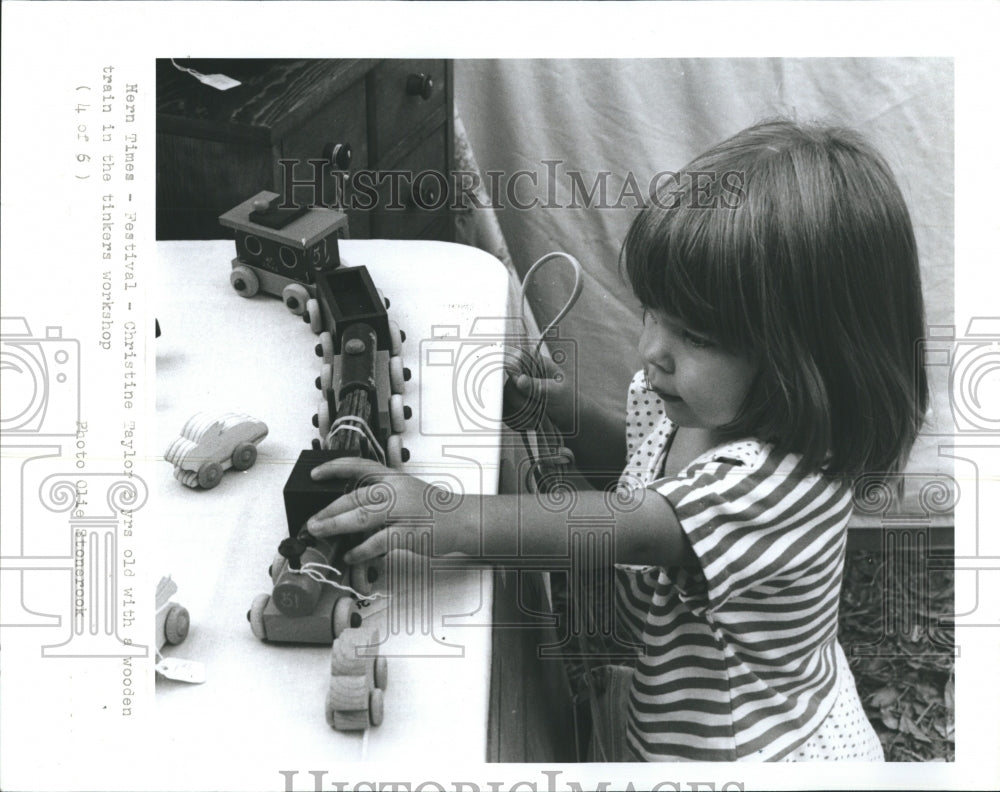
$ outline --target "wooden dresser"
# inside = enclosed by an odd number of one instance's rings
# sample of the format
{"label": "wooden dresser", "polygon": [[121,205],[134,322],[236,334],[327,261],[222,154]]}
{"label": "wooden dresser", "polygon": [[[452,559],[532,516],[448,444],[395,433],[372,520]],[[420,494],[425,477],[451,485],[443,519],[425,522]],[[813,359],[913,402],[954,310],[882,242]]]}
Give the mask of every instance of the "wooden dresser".
{"label": "wooden dresser", "polygon": [[[452,63],[445,60],[265,60],[161,59],[157,61],[157,239],[224,239],[232,234],[218,224],[219,215],[265,188],[301,204],[334,206],[347,212],[350,236],[357,238],[424,239],[453,240],[453,227],[449,211],[453,145]],[[224,74],[242,83],[224,92],[204,84],[178,66],[204,75]]]}

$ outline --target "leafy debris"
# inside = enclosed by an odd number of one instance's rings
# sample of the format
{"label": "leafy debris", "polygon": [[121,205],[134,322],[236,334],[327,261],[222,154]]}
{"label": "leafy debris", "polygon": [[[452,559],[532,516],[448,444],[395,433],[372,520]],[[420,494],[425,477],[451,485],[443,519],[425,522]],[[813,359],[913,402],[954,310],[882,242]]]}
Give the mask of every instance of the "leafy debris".
{"label": "leafy debris", "polygon": [[896,548],[889,559],[884,553],[859,550],[848,553],[841,599],[839,639],[848,657],[865,711],[882,743],[887,761],[954,761],[954,634],[948,620],[954,615],[954,566],[936,557],[933,566],[913,548]]}

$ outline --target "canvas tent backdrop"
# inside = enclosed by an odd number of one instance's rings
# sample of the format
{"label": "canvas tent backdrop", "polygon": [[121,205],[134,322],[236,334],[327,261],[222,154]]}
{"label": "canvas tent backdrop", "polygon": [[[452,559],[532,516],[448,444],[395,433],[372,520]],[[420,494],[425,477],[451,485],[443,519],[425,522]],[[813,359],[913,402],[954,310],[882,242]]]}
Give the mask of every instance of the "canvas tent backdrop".
{"label": "canvas tent backdrop", "polygon": [[[928,325],[954,325],[953,194],[954,129],[952,60],[939,58],[761,59],[461,60],[455,63],[455,105],[488,193],[493,190],[495,211],[474,210],[479,244],[508,259],[519,278],[538,257],[557,249],[577,257],[586,273],[582,297],[561,326],[560,336],[576,341],[580,377],[603,410],[622,411],[627,382],[640,365],[636,351],[640,322],[637,302],[619,275],[619,249],[637,209],[629,198],[613,209],[630,173],[643,191],[657,172],[680,170],[692,157],[751,124],[775,116],[847,126],[860,131],[883,154],[895,174],[910,209],[919,250]],[[906,513],[922,514],[920,490],[930,482],[950,482],[951,464],[938,454],[938,441],[929,434],[919,441],[907,468]],[[568,268],[552,267],[532,288],[529,301],[540,325],[554,317],[573,285]],[[934,427],[939,434],[950,427],[947,366],[930,367]],[[604,179],[608,197],[602,209],[599,195],[588,202],[584,196]],[[514,201],[532,208],[519,209],[505,192],[515,173],[515,180]],[[934,523],[951,524],[951,512],[931,514]],[[470,218],[459,223],[469,237]]]}

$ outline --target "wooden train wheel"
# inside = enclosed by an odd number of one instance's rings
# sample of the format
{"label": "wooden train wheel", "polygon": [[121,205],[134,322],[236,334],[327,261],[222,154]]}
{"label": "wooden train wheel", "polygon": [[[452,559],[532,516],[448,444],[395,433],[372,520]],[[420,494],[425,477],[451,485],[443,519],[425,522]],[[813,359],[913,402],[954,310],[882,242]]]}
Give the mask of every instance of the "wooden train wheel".
{"label": "wooden train wheel", "polygon": [[257,638],[263,641],[267,639],[263,615],[270,599],[269,594],[259,594],[253,601],[250,609],[247,614],[247,618],[250,624],[252,632]]}
{"label": "wooden train wheel", "polygon": [[369,709],[369,719],[372,726],[378,726],[382,723],[384,716],[384,692],[380,689],[376,688],[370,692]]}
{"label": "wooden train wheel", "polygon": [[301,315],[305,312],[307,303],[310,299],[310,294],[302,284],[296,283],[286,285],[282,292],[282,299],[287,309],[295,315]]}
{"label": "wooden train wheel", "polygon": [[190,624],[190,617],[187,609],[179,605],[172,605],[169,609],[167,613],[164,625],[164,635],[167,642],[173,645],[181,644],[188,635]]}
{"label": "wooden train wheel", "polygon": [[246,266],[237,266],[230,272],[230,281],[232,286],[241,296],[249,298],[255,295],[259,290],[259,280],[254,272]]}
{"label": "wooden train wheel", "polygon": [[388,681],[388,667],[386,658],[379,656],[374,659],[373,664],[373,676],[375,687],[380,690],[386,690]]}

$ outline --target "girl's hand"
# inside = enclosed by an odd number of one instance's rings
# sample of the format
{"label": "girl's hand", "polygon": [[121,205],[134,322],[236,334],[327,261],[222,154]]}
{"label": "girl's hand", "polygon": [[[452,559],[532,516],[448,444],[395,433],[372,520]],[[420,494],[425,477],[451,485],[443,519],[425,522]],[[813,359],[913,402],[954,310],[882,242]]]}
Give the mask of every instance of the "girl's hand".
{"label": "girl's hand", "polygon": [[306,527],[313,536],[326,537],[352,533],[374,533],[343,556],[346,563],[357,564],[385,554],[389,549],[399,547],[425,555],[432,555],[432,531],[439,523],[437,509],[445,513],[454,511],[456,496],[441,487],[425,483],[400,471],[388,468],[372,460],[356,457],[345,457],[322,463],[311,471],[313,480],[344,478],[356,483],[355,488],[338,498],[308,520]]}
{"label": "girl's hand", "polygon": [[522,352],[519,364],[508,372],[508,378],[504,388],[504,420],[512,429],[523,430],[537,427],[543,414],[547,415],[558,429],[574,426],[575,394],[564,371],[550,358],[544,355],[533,358]]}

